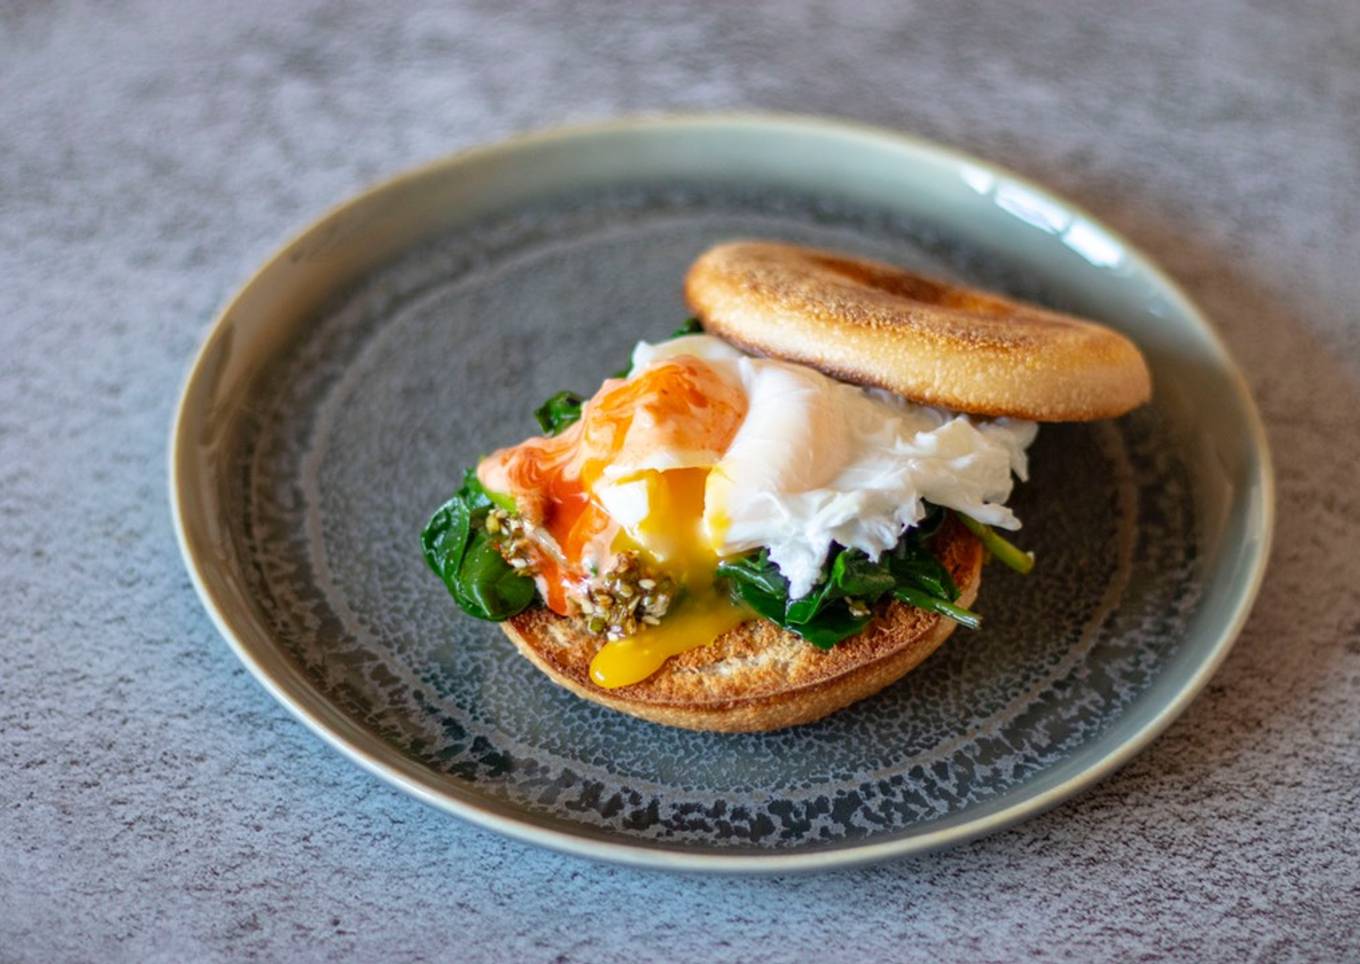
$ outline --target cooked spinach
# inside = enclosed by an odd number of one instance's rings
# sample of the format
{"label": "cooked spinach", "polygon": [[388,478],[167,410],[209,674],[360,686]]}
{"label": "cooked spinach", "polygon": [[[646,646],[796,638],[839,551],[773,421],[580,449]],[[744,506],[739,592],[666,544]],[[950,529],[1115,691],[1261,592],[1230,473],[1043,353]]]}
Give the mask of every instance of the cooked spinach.
{"label": "cooked spinach", "polygon": [[918,608],[947,617],[971,629],[980,628],[982,618],[976,613],[908,585],[901,585],[894,589],[894,596],[898,599]]}
{"label": "cooked spinach", "polygon": [[534,417],[546,435],[556,436],[581,418],[584,400],[579,394],[566,390],[555,393],[534,411]]}
{"label": "cooked spinach", "polygon": [[1028,574],[1034,568],[1035,558],[1033,554],[1020,549],[999,534],[989,526],[963,514],[957,514],[960,521],[980,540],[991,556],[1010,568],[1022,574]]}
{"label": "cooked spinach", "polygon": [[435,512],[421,534],[421,543],[426,560],[464,611],[477,618],[500,621],[519,613],[534,600],[535,586],[532,579],[521,575],[502,558],[485,526],[486,514],[496,505],[504,505],[504,498],[492,496],[482,487],[473,470],[469,470],[457,492]]}
{"label": "cooked spinach", "polygon": [[[788,600],[788,583],[774,563],[769,560],[767,551],[762,549],[756,553],[723,561],[718,568],[718,574],[728,580],[735,596],[761,616],[795,632],[820,648],[830,648],[843,639],[863,629],[871,618],[868,614],[853,615],[845,604],[833,604],[840,598],[827,582],[822,589],[797,600]],[[817,598],[822,593],[826,594],[825,602]]]}
{"label": "cooked spinach", "polygon": [[703,333],[703,329],[702,324],[698,318],[694,316],[687,318],[685,322],[671,333],[668,340],[690,335]]}
{"label": "cooked spinach", "polygon": [[980,616],[954,603],[960,593],[948,571],[929,550],[929,543],[943,519],[944,512],[933,505],[921,524],[907,531],[897,545],[875,562],[860,550],[834,546],[827,574],[805,597],[788,599],[788,583],[764,550],[721,562],[717,572],[731,584],[733,594],[762,616],[800,635],[819,648],[829,648],[864,629],[872,618],[868,608],[888,594],[916,607],[943,615],[973,629],[980,625]]}

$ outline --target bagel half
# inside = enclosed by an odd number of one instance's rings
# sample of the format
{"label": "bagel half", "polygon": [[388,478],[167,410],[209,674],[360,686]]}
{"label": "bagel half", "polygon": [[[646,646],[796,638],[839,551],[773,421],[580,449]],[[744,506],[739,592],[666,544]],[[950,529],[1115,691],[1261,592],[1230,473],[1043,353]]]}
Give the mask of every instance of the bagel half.
{"label": "bagel half", "polygon": [[897,267],[833,252],[773,242],[746,241],[722,244],[703,253],[691,267],[685,281],[685,298],[706,329],[751,352],[805,364],[842,380],[887,389],[913,401],[986,416],[1008,416],[1039,421],[1084,421],[1118,416],[1149,400],[1150,375],[1140,352],[1129,339],[1101,325],[985,292],[920,276]]}
{"label": "bagel half", "polygon": [[[880,691],[906,674],[938,648],[956,627],[953,621],[895,601],[880,604],[867,630],[824,651],[771,622],[756,618],[723,634],[712,643],[671,658],[656,673],[636,684],[607,690],[591,682],[589,668],[601,640],[580,630],[573,621],[543,608],[532,608],[500,624],[519,651],[555,682],[582,698],[652,722],[686,729],[731,732],[768,731],[811,722]],[[981,579],[983,548],[976,538],[951,517],[933,540],[933,551],[950,572],[960,590],[959,604],[968,607],[975,599]]]}

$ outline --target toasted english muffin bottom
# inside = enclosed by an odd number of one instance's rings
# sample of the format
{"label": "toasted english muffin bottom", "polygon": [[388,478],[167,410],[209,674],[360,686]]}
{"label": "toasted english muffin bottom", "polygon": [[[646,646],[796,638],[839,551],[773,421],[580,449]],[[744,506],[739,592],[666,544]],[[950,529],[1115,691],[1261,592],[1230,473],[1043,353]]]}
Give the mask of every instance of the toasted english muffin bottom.
{"label": "toasted english muffin bottom", "polygon": [[[574,622],[540,607],[528,610],[500,625],[522,654],[554,681],[582,698],[656,723],[689,729],[729,732],[768,731],[814,721],[877,692],[902,677],[937,649],[956,627],[953,621],[893,600],[880,603],[867,630],[824,651],[767,620],[756,618],[718,637],[711,645],[701,646],[669,659],[658,672],[638,683],[608,691],[590,680],[590,664],[603,641],[578,629]],[[977,596],[984,553],[976,538],[951,517],[933,540],[932,549],[960,587],[959,604],[968,607]]]}

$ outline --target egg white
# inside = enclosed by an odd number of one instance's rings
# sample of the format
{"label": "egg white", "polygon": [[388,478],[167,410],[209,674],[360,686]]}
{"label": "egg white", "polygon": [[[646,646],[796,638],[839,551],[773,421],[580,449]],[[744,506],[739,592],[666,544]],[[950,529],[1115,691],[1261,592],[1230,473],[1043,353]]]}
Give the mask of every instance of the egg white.
{"label": "egg white", "polygon": [[1010,419],[980,419],[911,403],[888,393],[847,385],[805,366],[748,356],[713,336],[691,335],[656,344],[639,343],[633,354],[633,376],[667,359],[683,354],[702,359],[745,394],[749,409],[734,438],[723,453],[702,447],[639,445],[595,488],[594,497],[623,528],[634,532],[650,512],[647,486],[636,478],[640,472],[684,467],[710,469],[703,523],[721,557],[764,547],[790,584],[790,597],[805,595],[817,581],[833,542],[863,551],[874,558],[897,543],[905,529],[921,519],[925,501],[952,508],[990,525],[1016,530],[1021,523],[1004,504],[1012,491],[1012,476],[1027,478],[1026,450],[1038,433],[1035,423]]}

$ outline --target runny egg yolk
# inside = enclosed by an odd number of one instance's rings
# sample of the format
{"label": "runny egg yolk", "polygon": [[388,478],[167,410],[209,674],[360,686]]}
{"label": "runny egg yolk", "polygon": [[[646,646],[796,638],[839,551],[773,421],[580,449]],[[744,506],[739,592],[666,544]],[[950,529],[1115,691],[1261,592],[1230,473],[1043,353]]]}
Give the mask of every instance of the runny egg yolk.
{"label": "runny egg yolk", "polygon": [[[551,537],[540,544],[537,562],[540,589],[549,608],[562,615],[571,613],[570,590],[585,583],[601,557],[626,550],[638,551],[651,568],[668,574],[679,587],[674,602],[657,626],[648,625],[633,636],[604,644],[591,663],[591,677],[598,686],[615,689],[649,677],[670,657],[708,643],[752,616],[714,586],[721,534],[703,524],[706,488],[712,467],[720,459],[746,415],[746,395],[699,358],[678,355],[625,381],[609,380],[585,406],[581,419],[558,437],[534,439],[493,454],[478,467],[479,478],[488,489],[512,495],[525,518]],[[646,515],[624,526],[605,512],[594,491],[607,480],[611,484],[643,482],[646,488]]]}
{"label": "runny egg yolk", "polygon": [[624,545],[635,541],[642,552],[677,580],[681,590],[672,608],[660,622],[632,636],[607,643],[597,653],[590,666],[591,679],[603,688],[616,688],[641,681],[657,671],[668,658],[713,641],[724,632],[752,617],[749,611],[737,605],[714,586],[718,557],[703,528],[705,484],[709,469],[679,469],[662,472],[645,472],[649,512],[631,534],[621,533],[618,540]]}

